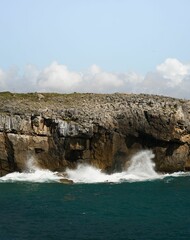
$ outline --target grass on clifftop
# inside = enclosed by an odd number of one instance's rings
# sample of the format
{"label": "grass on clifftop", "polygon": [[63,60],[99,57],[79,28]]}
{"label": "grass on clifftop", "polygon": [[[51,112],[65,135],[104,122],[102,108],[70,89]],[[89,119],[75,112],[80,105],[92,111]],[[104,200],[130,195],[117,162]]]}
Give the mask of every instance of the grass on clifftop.
{"label": "grass on clifftop", "polygon": [[[87,100],[89,100],[93,98],[95,99],[100,98],[100,99],[105,97],[107,96],[114,95],[114,94],[109,94],[91,93],[76,93],[78,92],[70,93],[40,93],[36,92],[32,93],[12,93],[8,91],[4,91],[6,92],[0,92],[0,99],[3,100],[14,100],[12,99],[19,100],[37,101],[40,100],[45,101],[45,102],[53,100],[74,100],[74,101],[85,98]],[[119,93],[115,93],[115,96],[116,95],[120,94]],[[126,94],[122,94],[120,95],[125,95]]]}
{"label": "grass on clifftop", "polygon": [[38,92],[32,93],[12,93],[7,91],[5,92],[0,92],[0,106],[3,111],[6,107],[9,108],[24,108],[28,106],[28,108],[50,107],[51,106],[56,108],[56,107],[60,106],[71,107],[75,107],[85,102],[86,103],[100,101],[104,101],[109,94],[104,94],[82,93],[76,93],[76,92],[68,94],[54,93],[36,93]]}
{"label": "grass on clifftop", "polygon": [[89,94],[75,93],[66,94],[56,93],[36,93],[38,92],[30,93],[12,93],[8,91],[4,91],[6,92],[0,92],[0,99],[5,100],[13,99],[18,100],[22,100],[26,99],[28,100],[35,101],[40,99],[41,100],[50,100],[55,98],[59,98],[76,97],[74,98],[81,97],[83,95],[87,95]]}

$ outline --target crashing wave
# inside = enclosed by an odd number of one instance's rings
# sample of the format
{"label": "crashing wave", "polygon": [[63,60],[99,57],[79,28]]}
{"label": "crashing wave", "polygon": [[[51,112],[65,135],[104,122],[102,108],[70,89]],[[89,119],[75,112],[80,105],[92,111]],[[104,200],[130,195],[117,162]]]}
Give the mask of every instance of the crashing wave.
{"label": "crashing wave", "polygon": [[160,174],[155,171],[155,165],[153,161],[154,155],[152,151],[148,150],[144,150],[137,153],[131,158],[129,167],[121,172],[119,173],[107,174],[103,172],[99,169],[87,164],[79,164],[76,169],[66,169],[65,173],[61,174],[49,170],[45,170],[41,169],[35,165],[34,159],[30,158],[27,163],[27,170],[21,173],[17,172],[10,173],[5,176],[0,178],[0,182],[45,182],[57,182],[65,180],[61,182],[67,182],[82,183],[98,183],[109,182],[113,183],[126,182],[133,182],[153,180],[160,179],[171,176],[174,177],[188,175],[189,177],[189,173],[182,172],[170,174]]}

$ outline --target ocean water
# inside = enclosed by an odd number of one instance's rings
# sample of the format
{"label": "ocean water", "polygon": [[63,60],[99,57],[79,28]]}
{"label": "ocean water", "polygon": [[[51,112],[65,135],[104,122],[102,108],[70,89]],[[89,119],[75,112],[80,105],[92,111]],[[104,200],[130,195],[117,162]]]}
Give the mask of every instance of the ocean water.
{"label": "ocean water", "polygon": [[149,151],[142,151],[132,158],[130,167],[122,172],[109,175],[103,173],[98,169],[85,165],[79,165],[76,170],[67,170],[66,172],[68,179],[74,180],[74,184],[68,185],[59,183],[60,176],[49,171],[36,168],[33,160],[29,161],[29,170],[24,173],[13,173],[1,178],[0,179],[0,240],[35,239],[72,239],[90,240],[106,239],[147,240],[190,239],[190,173],[159,174],[154,171],[154,165],[151,159],[155,156]]}

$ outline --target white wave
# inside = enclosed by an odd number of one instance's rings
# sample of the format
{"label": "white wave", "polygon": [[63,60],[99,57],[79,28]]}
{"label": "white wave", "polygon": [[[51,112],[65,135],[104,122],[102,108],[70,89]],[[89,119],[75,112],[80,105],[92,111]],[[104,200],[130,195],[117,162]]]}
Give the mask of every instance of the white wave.
{"label": "white wave", "polygon": [[3,177],[0,178],[0,182],[14,182],[12,181],[21,182],[40,182],[38,183],[47,182],[54,182],[59,180],[60,178],[57,174],[56,172],[52,172],[48,170],[37,170],[33,172],[26,172],[18,173],[20,172],[15,172],[8,174]]}
{"label": "white wave", "polygon": [[0,178],[0,182],[40,182],[38,183],[47,182],[52,182],[59,181],[59,180],[61,177],[57,175],[57,172],[53,172],[49,170],[43,170],[36,166],[35,160],[32,157],[28,159],[28,160],[26,163],[26,171],[21,173],[19,172],[14,172],[6,175]]}
{"label": "white wave", "polygon": [[169,173],[171,174],[168,173],[163,175],[165,177],[178,177],[185,176],[183,177],[188,176],[190,176],[190,172],[185,172],[180,171],[180,172]]}
{"label": "white wave", "polygon": [[38,170],[40,170],[40,169],[37,165],[35,159],[32,157],[28,158],[28,160],[26,162],[26,171],[29,172],[34,172]]}
{"label": "white wave", "polygon": [[155,164],[152,160],[155,156],[152,151],[148,150],[143,150],[145,151],[141,151],[134,155],[131,159],[131,163],[129,167],[126,172],[126,177],[127,179],[142,180],[146,180],[160,178],[163,176],[159,174],[155,171]]}
{"label": "white wave", "polygon": [[110,182],[114,181],[115,182],[119,180],[120,178],[120,173],[117,173],[109,175],[102,172],[101,170],[89,165],[79,164],[77,168],[78,169],[72,170],[74,169],[68,169],[67,168],[66,173],[69,179],[77,183],[93,183],[106,182]]}
{"label": "white wave", "polygon": [[125,181],[130,181],[128,182],[137,181],[142,181],[163,178],[163,175],[158,174],[154,169],[155,164],[152,161],[152,157],[153,159],[154,155],[152,151],[146,150],[145,151],[141,151],[139,152],[131,158],[131,163],[128,169],[120,173],[107,174],[102,172],[101,170],[89,165],[85,165],[81,164],[78,165],[77,169],[73,170],[69,169],[66,170],[66,173],[69,179],[75,181],[73,182],[82,183],[88,183],[109,182],[116,182],[114,183]]}
{"label": "white wave", "polygon": [[[66,169],[64,176],[67,176],[67,178],[75,183],[94,183],[109,182],[114,183],[125,182],[134,182],[161,179],[169,177],[190,176],[190,173],[179,172],[171,174],[159,174],[154,170],[155,165],[153,161],[154,155],[151,150],[144,150],[146,151],[141,151],[135,154],[131,159],[129,168],[119,173],[107,174],[101,171],[101,170],[90,165],[83,164],[79,164],[76,169]],[[60,175],[56,172],[53,172],[49,170],[43,170],[37,167],[33,158],[30,158],[27,162],[26,171],[21,173],[17,172],[10,173],[5,176],[0,178],[0,182],[13,182],[17,181],[28,182],[57,182],[64,177]]]}

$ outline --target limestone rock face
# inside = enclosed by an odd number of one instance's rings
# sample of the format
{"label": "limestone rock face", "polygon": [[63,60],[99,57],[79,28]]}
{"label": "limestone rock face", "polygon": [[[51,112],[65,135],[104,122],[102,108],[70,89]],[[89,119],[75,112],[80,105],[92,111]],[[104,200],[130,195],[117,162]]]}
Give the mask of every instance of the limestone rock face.
{"label": "limestone rock face", "polygon": [[49,94],[43,93],[43,97],[39,94],[22,94],[0,93],[0,174],[1,176],[13,171],[23,171],[27,169],[28,160],[32,158],[37,166],[55,171],[63,172],[66,167],[74,168],[77,164],[82,162],[91,164],[108,172],[121,171],[133,154],[142,149],[152,149],[155,155],[156,170],[164,172],[172,172],[190,169],[190,153],[189,149],[190,143],[190,101],[159,96],[150,95],[118,94],[70,94],[66,95],[56,94]]}

